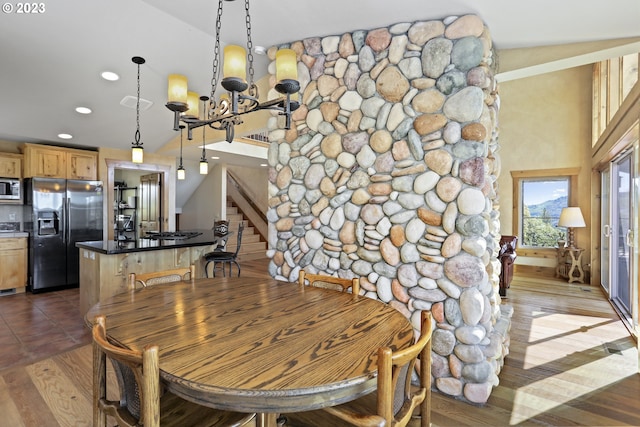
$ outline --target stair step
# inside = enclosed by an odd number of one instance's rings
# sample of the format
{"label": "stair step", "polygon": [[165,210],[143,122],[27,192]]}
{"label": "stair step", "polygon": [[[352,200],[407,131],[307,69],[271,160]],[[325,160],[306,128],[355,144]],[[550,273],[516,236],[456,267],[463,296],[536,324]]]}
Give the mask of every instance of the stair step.
{"label": "stair step", "polygon": [[[241,244],[240,254],[246,253],[259,250],[263,250],[266,251],[266,242],[244,242],[244,240]],[[233,242],[228,242],[227,245],[226,251],[231,252],[235,252],[237,245]]]}

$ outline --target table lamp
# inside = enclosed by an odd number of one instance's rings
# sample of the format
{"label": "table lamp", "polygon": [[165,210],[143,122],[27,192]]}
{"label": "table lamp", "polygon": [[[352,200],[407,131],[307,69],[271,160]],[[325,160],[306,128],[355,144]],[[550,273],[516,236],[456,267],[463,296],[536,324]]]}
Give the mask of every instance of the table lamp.
{"label": "table lamp", "polygon": [[567,246],[570,248],[575,248],[574,239],[574,233],[573,228],[580,227],[586,227],[586,225],[583,216],[579,207],[567,207],[562,209],[558,223],[558,226],[562,227],[566,227],[568,230],[568,239]]}

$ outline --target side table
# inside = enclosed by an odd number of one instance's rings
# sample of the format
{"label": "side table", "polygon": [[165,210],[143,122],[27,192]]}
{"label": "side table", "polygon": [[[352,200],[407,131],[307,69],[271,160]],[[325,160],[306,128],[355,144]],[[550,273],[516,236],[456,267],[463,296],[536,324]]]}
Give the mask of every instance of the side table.
{"label": "side table", "polygon": [[556,277],[561,277],[567,279],[569,283],[575,282],[584,283],[584,271],[582,267],[582,257],[585,249],[566,247],[559,247],[557,250],[557,258]]}

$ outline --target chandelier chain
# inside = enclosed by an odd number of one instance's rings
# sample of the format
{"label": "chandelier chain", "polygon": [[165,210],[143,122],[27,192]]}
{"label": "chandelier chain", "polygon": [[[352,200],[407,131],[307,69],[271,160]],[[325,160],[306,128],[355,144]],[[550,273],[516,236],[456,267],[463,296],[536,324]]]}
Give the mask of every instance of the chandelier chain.
{"label": "chandelier chain", "polygon": [[220,47],[220,40],[221,24],[223,8],[223,0],[219,0],[216,21],[216,35],[214,51],[214,55],[212,69],[211,91],[210,102],[215,103],[215,93],[219,76],[219,69]]}
{"label": "chandelier chain", "polygon": [[137,92],[136,115],[136,130],[134,138],[136,145],[140,145],[140,119],[139,121],[140,111],[140,62],[137,65]]}
{"label": "chandelier chain", "polygon": [[249,0],[245,0],[246,20],[247,42],[247,52],[249,68],[249,85],[252,86],[254,81],[253,54],[253,45],[251,35],[251,20],[249,8]]}

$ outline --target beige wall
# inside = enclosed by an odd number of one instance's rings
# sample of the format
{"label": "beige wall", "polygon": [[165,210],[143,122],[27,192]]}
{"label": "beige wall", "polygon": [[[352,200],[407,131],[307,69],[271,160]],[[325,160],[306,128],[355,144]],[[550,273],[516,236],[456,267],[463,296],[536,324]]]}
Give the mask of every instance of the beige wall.
{"label": "beige wall", "polygon": [[[501,222],[501,234],[516,234],[517,222],[512,218],[513,200],[513,182],[509,173],[513,170],[533,170],[580,167],[578,200],[588,228],[576,229],[576,239],[578,246],[587,250],[583,260],[590,260],[590,187],[592,66],[574,68],[498,84],[501,100],[499,137],[502,171],[498,180]],[[555,267],[556,260],[519,256],[515,264]]]}

